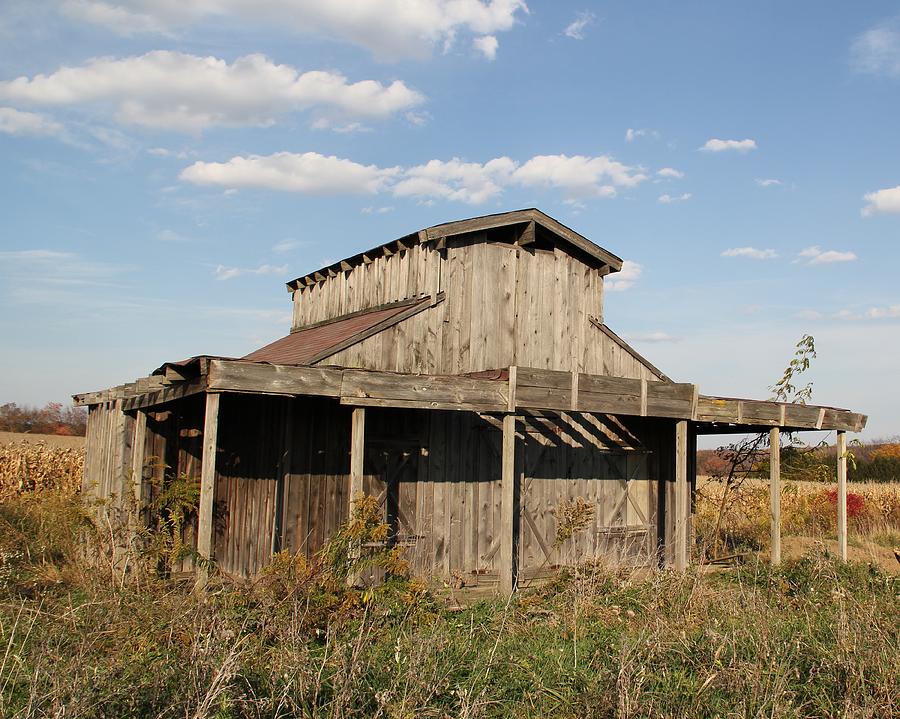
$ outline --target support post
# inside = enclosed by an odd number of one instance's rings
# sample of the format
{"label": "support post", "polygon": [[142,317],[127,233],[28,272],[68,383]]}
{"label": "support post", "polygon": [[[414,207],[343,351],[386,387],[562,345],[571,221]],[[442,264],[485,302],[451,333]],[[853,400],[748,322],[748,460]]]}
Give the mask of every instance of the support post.
{"label": "support post", "polygon": [[770,457],[770,564],[774,566],[781,563],[781,485],[780,462],[780,428],[772,427],[769,434]]}
{"label": "support post", "polygon": [[143,479],[147,414],[139,409],[135,414],[134,427],[134,433],[132,445],[132,472],[133,496],[137,512],[141,513],[143,509],[142,503],[143,499]]}
{"label": "support post", "polygon": [[516,477],[516,415],[508,414],[503,417],[502,432],[501,499],[500,556],[500,589],[503,594],[510,595],[516,588],[516,540],[514,531],[516,520],[516,493],[515,489]]}
{"label": "support post", "polygon": [[[363,485],[364,469],[365,423],[365,407],[355,407],[352,412],[351,421],[350,474],[350,491],[349,514],[348,520],[352,518],[356,509],[358,501],[363,497],[364,491]],[[352,572],[347,577],[347,584],[352,587],[360,579],[356,573]],[[358,559],[358,550],[354,550],[351,559]]]}
{"label": "support post", "polygon": [[201,466],[201,486],[198,515],[197,552],[204,564],[199,568],[197,584],[200,588],[204,587],[208,579],[208,568],[205,563],[213,559],[214,532],[213,509],[215,490],[217,435],[220,394],[207,392],[206,401]]}
{"label": "support post", "polygon": [[837,527],[839,556],[842,561],[847,561],[848,552],[847,547],[848,536],[847,529],[847,459],[846,436],[845,431],[838,430],[836,446],[837,454]]}
{"label": "support post", "polygon": [[674,557],[675,570],[686,571],[689,562],[688,529],[688,523],[690,511],[690,505],[687,456],[688,452],[688,424],[686,420],[681,420],[676,423],[675,462],[675,518]]}
{"label": "support post", "polygon": [[355,407],[352,412],[351,423],[351,445],[350,468],[350,516],[352,517],[357,501],[363,494],[363,477],[365,434],[365,407]]}

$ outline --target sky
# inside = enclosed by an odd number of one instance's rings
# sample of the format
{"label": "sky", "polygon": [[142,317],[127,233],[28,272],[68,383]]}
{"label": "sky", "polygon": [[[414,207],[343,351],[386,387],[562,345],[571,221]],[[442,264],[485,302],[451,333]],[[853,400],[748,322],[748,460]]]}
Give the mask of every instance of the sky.
{"label": "sky", "polygon": [[241,356],[289,330],[291,301],[283,282],[347,256],[443,221],[536,206],[627,261],[622,273],[608,277],[605,321],[674,380],[697,383],[702,393],[767,399],[802,334],[814,335],[818,353],[805,379],[814,382],[812,402],[868,413],[866,440],[900,435],[900,285],[900,8],[895,2],[605,3],[493,0],[4,0],[0,16],[0,402],[40,404],[144,376],[164,361],[202,354]]}

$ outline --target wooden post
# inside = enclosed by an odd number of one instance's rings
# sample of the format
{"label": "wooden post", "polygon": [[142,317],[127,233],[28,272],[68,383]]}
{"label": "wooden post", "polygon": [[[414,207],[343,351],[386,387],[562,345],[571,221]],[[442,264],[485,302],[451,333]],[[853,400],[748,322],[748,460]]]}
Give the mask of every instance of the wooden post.
{"label": "wooden post", "polygon": [[132,445],[132,468],[133,496],[138,514],[142,511],[142,500],[145,444],[147,415],[145,411],[138,410],[135,415],[133,440]]}
{"label": "wooden post", "polygon": [[[358,502],[364,495],[363,481],[364,471],[365,423],[365,407],[355,407],[352,412],[351,421],[350,488],[349,516],[348,520],[352,518]],[[360,577],[352,571],[347,577],[346,583],[350,586],[355,585]],[[351,559],[358,559],[355,549]]]}
{"label": "wooden post", "polygon": [[839,557],[843,561],[847,561],[847,543],[848,539],[847,528],[847,460],[846,437],[845,431],[839,430],[837,434],[836,448],[837,452],[837,524]]}
{"label": "wooden post", "polygon": [[674,559],[675,569],[681,571],[685,570],[689,564],[688,529],[688,524],[690,509],[690,504],[688,475],[688,424],[686,420],[681,420],[676,423],[675,462],[675,518]]}
{"label": "wooden post", "polygon": [[500,591],[505,594],[510,594],[516,589],[516,542],[514,530],[516,520],[515,493],[516,471],[516,415],[508,414],[503,417],[502,433],[501,496],[500,557]]}
{"label": "wooden post", "polygon": [[[197,552],[201,559],[209,563],[213,558],[214,532],[213,507],[215,492],[217,433],[220,398],[219,393],[207,393],[202,450],[201,471],[201,486],[198,517]],[[208,568],[204,563],[199,570],[197,583],[202,589],[208,578]]]}
{"label": "wooden post", "polygon": [[779,427],[772,427],[769,435],[770,449],[770,564],[774,566],[781,563],[781,487],[780,464],[780,431]]}
{"label": "wooden post", "polygon": [[365,434],[365,407],[355,407],[352,412],[351,425],[350,486],[350,516],[352,517],[357,501],[363,494],[363,477]]}

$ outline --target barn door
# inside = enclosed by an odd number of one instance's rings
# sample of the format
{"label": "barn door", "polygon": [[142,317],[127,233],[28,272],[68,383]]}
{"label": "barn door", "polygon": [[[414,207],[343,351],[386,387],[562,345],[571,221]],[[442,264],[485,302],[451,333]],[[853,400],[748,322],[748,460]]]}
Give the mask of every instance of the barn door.
{"label": "barn door", "polygon": [[[567,442],[544,433],[528,431],[524,443],[524,475],[520,495],[520,579],[543,576],[559,566],[575,564],[593,558],[601,558],[615,565],[635,565],[649,562],[653,554],[651,483],[648,474],[648,452],[602,449],[590,443]],[[593,506],[593,514],[578,531],[562,539],[557,533],[564,508],[580,499]]]}
{"label": "barn door", "polygon": [[380,506],[382,520],[389,525],[388,546],[401,545],[407,547],[407,558],[412,561],[416,546],[420,537],[417,528],[417,516],[418,464],[421,450],[418,444],[413,442],[381,441],[374,439],[365,449],[365,493],[376,497]]}

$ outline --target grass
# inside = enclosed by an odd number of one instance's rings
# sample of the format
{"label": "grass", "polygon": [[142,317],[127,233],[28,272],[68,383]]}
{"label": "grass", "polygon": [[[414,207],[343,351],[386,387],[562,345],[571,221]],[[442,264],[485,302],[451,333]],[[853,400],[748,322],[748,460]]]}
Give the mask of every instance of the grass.
{"label": "grass", "polygon": [[214,576],[208,593],[196,594],[191,583],[159,579],[148,562],[131,564],[140,571],[126,571],[103,551],[107,530],[96,527],[74,496],[50,491],[7,498],[0,506],[0,715],[6,717],[410,717],[893,717],[900,712],[895,660],[898,655],[897,583],[873,565],[837,563],[823,551],[774,569],[755,562],[724,572],[655,573],[641,577],[594,566],[565,571],[543,586],[506,600],[499,597],[458,609],[416,580],[394,578],[379,587],[347,588],[347,548],[378,526],[346,527],[338,551],[326,551],[313,563],[282,555],[255,582],[241,583]]}

